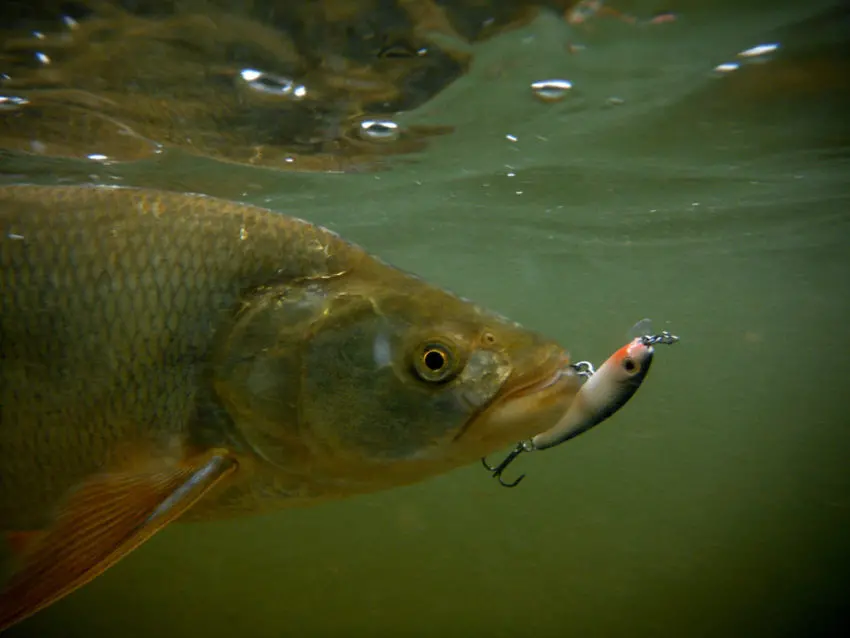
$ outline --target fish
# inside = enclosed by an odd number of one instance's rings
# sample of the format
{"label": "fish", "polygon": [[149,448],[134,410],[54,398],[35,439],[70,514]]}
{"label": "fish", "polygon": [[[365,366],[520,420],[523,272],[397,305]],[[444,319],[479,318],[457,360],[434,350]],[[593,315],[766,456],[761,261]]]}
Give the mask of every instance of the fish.
{"label": "fish", "polygon": [[239,517],[369,493],[421,481],[469,463],[513,441],[553,427],[568,410],[582,383],[570,369],[570,354],[557,342],[387,263],[320,226],[270,210],[200,195],[128,187],[15,185],[0,187],[0,530],[17,539],[12,573],[0,590],[0,631],[21,621],[90,581],[171,523]]}
{"label": "fish", "polygon": [[563,417],[554,427],[531,438],[526,445],[528,451],[545,449],[557,446],[589,430],[607,419],[624,406],[639,389],[647,375],[652,363],[654,352],[653,346],[646,343],[642,337],[636,337],[611,355],[603,364],[585,383]]}

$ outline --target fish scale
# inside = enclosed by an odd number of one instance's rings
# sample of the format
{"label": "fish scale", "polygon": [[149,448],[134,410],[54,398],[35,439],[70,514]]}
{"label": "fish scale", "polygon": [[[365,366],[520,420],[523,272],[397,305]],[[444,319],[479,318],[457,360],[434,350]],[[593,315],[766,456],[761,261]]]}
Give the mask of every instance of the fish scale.
{"label": "fish scale", "polygon": [[[64,206],[70,191],[36,186],[15,188],[13,202],[8,188],[0,188],[0,313],[3,365],[0,381],[0,458],[16,457],[21,449],[53,469],[49,481],[39,477],[31,462],[21,460],[0,476],[0,504],[15,504],[0,511],[4,525],[25,526],[39,523],[64,486],[107,465],[115,451],[109,444],[183,433],[196,389],[198,367],[204,365],[217,318],[229,310],[243,290],[279,275],[281,270],[320,275],[339,268],[324,252],[309,248],[295,251],[299,231],[322,246],[340,241],[310,225],[204,197],[149,193],[130,189],[89,188],[87,205]],[[242,240],[244,227],[257,228]]]}

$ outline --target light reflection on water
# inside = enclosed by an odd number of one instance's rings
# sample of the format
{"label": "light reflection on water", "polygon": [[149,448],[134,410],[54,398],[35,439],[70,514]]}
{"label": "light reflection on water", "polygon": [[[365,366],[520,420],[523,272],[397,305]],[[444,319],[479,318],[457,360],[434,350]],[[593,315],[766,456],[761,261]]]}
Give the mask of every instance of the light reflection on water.
{"label": "light reflection on water", "polygon": [[[768,8],[731,3],[681,7],[677,21],[640,28],[614,22],[580,33],[552,15],[476,47],[474,68],[430,103],[393,121],[453,125],[457,130],[390,171],[349,175],[284,174],[215,164],[169,152],[140,166],[89,164],[74,170],[102,181],[165,184],[258,203],[321,222],[393,262],[560,339],[580,358],[601,362],[643,316],[683,337],[677,347],[660,350],[645,386],[619,416],[560,450],[521,457],[515,470],[529,475],[518,490],[502,490],[476,465],[423,484],[316,508],[227,523],[174,526],[83,590],[8,635],[41,635],[255,635],[717,636],[836,636],[850,569],[850,477],[842,352],[847,350],[848,282],[847,100],[846,10],[825,11],[831,3],[785,3]],[[529,95],[532,82],[561,76],[573,83],[565,99],[541,102]],[[781,47],[752,56],[740,53],[775,42]],[[712,73],[730,62],[734,71]]]}

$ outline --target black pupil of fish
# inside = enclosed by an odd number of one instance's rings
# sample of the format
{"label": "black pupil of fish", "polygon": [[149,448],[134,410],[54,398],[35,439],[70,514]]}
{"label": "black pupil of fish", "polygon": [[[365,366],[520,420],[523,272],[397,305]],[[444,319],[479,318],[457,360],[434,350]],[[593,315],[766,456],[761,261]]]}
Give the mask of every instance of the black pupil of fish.
{"label": "black pupil of fish", "polygon": [[436,350],[428,350],[424,356],[424,365],[430,370],[436,372],[443,368],[445,364],[446,358],[444,354]]}
{"label": "black pupil of fish", "polygon": [[627,372],[631,372],[635,370],[636,366],[635,362],[631,359],[626,359],[624,362],[624,368]]}

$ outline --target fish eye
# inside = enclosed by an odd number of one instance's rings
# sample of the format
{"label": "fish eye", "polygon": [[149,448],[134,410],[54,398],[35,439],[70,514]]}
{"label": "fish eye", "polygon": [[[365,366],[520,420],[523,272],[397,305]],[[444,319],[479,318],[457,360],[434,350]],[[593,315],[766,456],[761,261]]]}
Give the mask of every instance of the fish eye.
{"label": "fish eye", "polygon": [[638,368],[637,363],[630,357],[628,357],[623,360],[623,367],[627,373],[631,373],[635,372]]}
{"label": "fish eye", "polygon": [[421,379],[431,382],[445,382],[456,374],[456,359],[450,347],[438,342],[427,342],[417,349],[414,359],[414,369]]}

